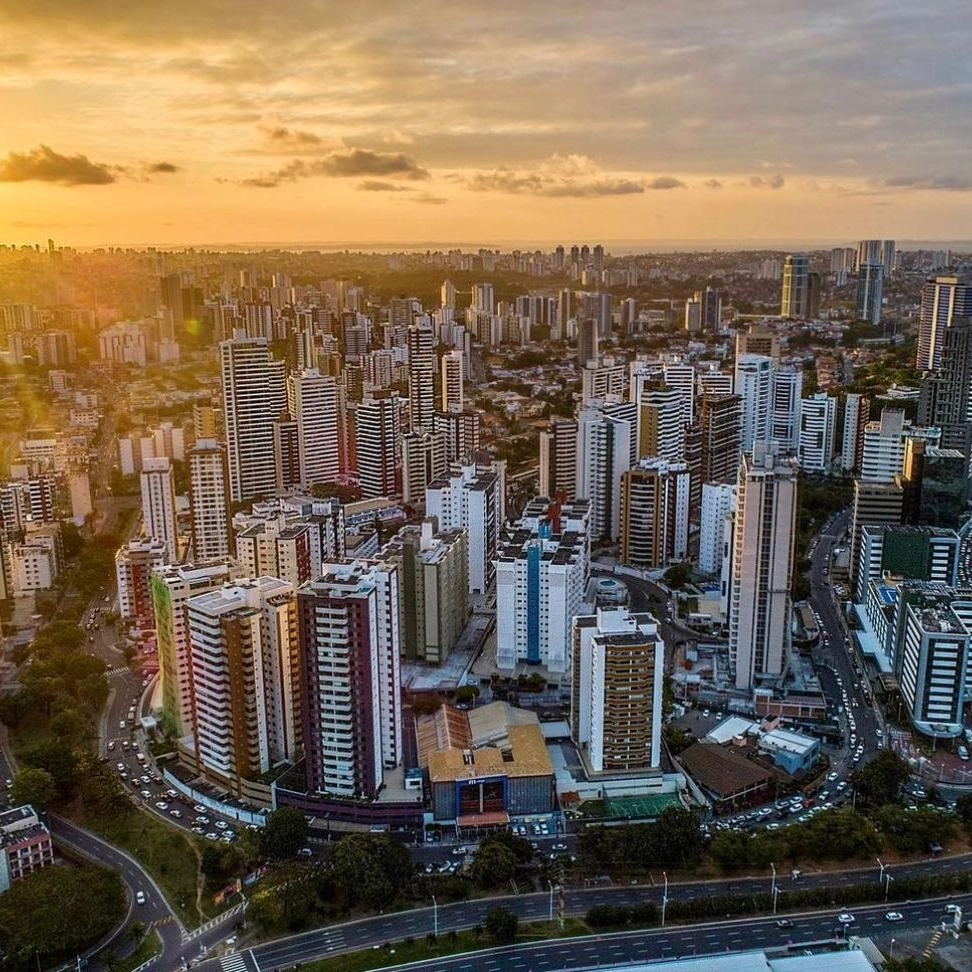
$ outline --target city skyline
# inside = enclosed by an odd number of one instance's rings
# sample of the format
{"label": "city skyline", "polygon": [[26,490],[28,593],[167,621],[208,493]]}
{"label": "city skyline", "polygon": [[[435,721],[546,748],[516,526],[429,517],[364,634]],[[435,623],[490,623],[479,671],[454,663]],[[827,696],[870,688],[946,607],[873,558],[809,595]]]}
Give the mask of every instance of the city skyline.
{"label": "city skyline", "polygon": [[639,242],[839,241],[864,236],[947,241],[960,237],[972,211],[972,142],[958,118],[970,85],[962,73],[961,4],[952,0],[922,11],[901,3],[815,4],[723,3],[715,12],[696,0],[649,12],[631,2],[609,2],[592,11],[576,3],[524,7],[502,2],[486,11],[448,7],[438,0],[401,6],[370,0],[346,10],[324,2],[265,6],[213,2],[127,9],[123,18],[109,4],[1,1],[0,111],[6,122],[0,148],[0,243],[33,243],[51,236],[70,246],[339,243],[356,246],[473,240],[492,245],[517,239],[594,239]]}

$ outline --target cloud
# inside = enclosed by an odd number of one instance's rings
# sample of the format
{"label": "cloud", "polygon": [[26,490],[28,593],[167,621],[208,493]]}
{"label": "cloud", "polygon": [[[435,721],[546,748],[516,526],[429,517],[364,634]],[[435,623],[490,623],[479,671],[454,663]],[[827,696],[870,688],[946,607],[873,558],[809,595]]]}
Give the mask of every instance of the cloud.
{"label": "cloud", "polygon": [[175,173],[181,171],[179,166],[166,161],[161,161],[147,165],[147,171],[151,173],[166,174]]}
{"label": "cloud", "polygon": [[422,193],[410,198],[410,201],[422,204],[431,205],[445,205],[449,200],[445,197],[438,196],[428,193]]}
{"label": "cloud", "polygon": [[0,163],[0,182],[40,181],[68,186],[111,184],[117,179],[109,166],[91,161],[85,155],[65,156],[54,151],[48,146],[42,145],[26,153],[10,152],[5,160]]}
{"label": "cloud", "polygon": [[667,176],[658,176],[644,183],[645,189],[656,190],[666,190],[686,187],[684,182],[676,178]]}
{"label": "cloud", "polygon": [[778,173],[771,176],[765,176],[753,175],[749,177],[748,184],[751,188],[757,188],[780,189],[784,187],[785,183],[785,178]]}
{"label": "cloud", "polygon": [[898,176],[884,179],[879,182],[879,186],[886,189],[922,191],[951,191],[955,192],[972,190],[972,180],[964,177],[950,176]]}
{"label": "cloud", "polygon": [[712,189],[720,189],[723,187],[723,183],[718,179],[714,178],[710,178],[704,182],[705,187]]}
{"label": "cloud", "polygon": [[263,130],[270,147],[268,151],[275,152],[303,152],[316,150],[327,144],[322,137],[312,132],[292,129],[282,126],[270,128],[264,127]]}
{"label": "cloud", "polygon": [[321,158],[310,160],[296,159],[277,171],[242,180],[241,185],[262,188],[272,188],[284,183],[317,176],[338,177],[371,176],[391,176],[414,180],[425,180],[430,178],[429,172],[403,153],[381,153],[366,149],[348,149],[329,153]]}
{"label": "cloud", "polygon": [[511,194],[526,194],[552,198],[593,198],[643,193],[647,189],[669,189],[683,185],[680,181],[671,177],[657,177],[646,182],[625,177],[618,177],[603,173],[598,165],[587,156],[554,154],[531,172],[521,172],[502,167],[490,171],[474,173],[464,180],[465,187],[475,192],[501,192]]}
{"label": "cloud", "polygon": [[401,192],[412,191],[411,187],[403,186],[393,183],[381,180],[369,179],[361,182],[356,187],[359,191],[378,192]]}

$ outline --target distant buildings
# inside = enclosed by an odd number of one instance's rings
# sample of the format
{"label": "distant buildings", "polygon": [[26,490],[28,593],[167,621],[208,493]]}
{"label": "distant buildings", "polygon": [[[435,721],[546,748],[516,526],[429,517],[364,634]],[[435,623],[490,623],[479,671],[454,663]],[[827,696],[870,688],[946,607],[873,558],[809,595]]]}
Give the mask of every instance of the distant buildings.
{"label": "distant buildings", "polygon": [[54,851],[50,831],[31,805],[26,805],[0,811],[0,894],[10,889],[13,883],[29,874],[54,864]]}
{"label": "distant buildings", "polygon": [[161,541],[165,545],[167,562],[174,563],[179,561],[178,530],[176,508],[174,472],[169,458],[146,459],[142,464],[141,485],[142,513],[145,537]]}

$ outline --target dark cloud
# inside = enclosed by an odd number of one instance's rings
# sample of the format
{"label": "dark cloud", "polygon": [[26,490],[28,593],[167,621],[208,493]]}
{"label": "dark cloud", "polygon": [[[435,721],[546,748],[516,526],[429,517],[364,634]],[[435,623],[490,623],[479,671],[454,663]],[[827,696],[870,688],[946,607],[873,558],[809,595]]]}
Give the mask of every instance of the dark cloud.
{"label": "dark cloud", "polygon": [[382,153],[364,149],[350,149],[330,153],[322,158],[310,160],[295,159],[287,165],[274,172],[243,180],[242,185],[263,188],[272,188],[284,183],[317,176],[340,177],[367,176],[391,176],[414,180],[425,180],[430,178],[430,173],[409,157],[400,153]]}
{"label": "dark cloud", "polygon": [[289,148],[304,148],[321,145],[324,141],[321,137],[313,133],[305,131],[293,130],[286,127],[277,127],[268,130],[269,139],[276,145]]}
{"label": "dark cloud", "polygon": [[723,183],[719,179],[711,178],[706,180],[704,184],[707,188],[714,189],[720,189],[723,187]]}
{"label": "dark cloud", "polygon": [[680,188],[685,188],[685,183],[676,178],[668,176],[659,176],[645,181],[644,188],[651,190],[666,190]]}
{"label": "dark cloud", "polygon": [[[512,194],[526,194],[556,198],[589,198],[644,193],[645,187],[641,182],[624,178],[587,174],[580,174],[578,166],[565,166],[556,164],[532,173],[519,173],[504,169],[477,173],[468,178],[465,183],[466,187],[477,192],[502,192]],[[652,186],[652,188],[670,188],[665,177],[666,185]]]}
{"label": "dark cloud", "polygon": [[410,201],[427,205],[445,205],[448,201],[446,197],[436,196],[429,193],[422,193],[410,198]]}
{"label": "dark cloud", "polygon": [[172,163],[165,161],[161,161],[149,165],[147,168],[150,173],[168,174],[175,173],[180,171],[180,167]]}
{"label": "dark cloud", "polygon": [[753,175],[749,177],[748,184],[751,188],[756,188],[780,189],[785,186],[785,180],[783,176],[779,174],[768,176]]}
{"label": "dark cloud", "polygon": [[972,180],[964,177],[950,176],[898,176],[882,180],[879,184],[882,188],[899,190],[950,191],[967,191],[972,190]]}
{"label": "dark cloud", "polygon": [[38,181],[70,186],[111,184],[117,180],[109,166],[93,162],[83,155],[69,156],[61,155],[44,144],[26,153],[10,152],[5,160],[0,163],[0,182],[15,182]]}
{"label": "dark cloud", "polygon": [[399,192],[412,191],[411,187],[403,186],[393,183],[381,180],[369,179],[361,182],[356,187],[359,191],[378,192]]}

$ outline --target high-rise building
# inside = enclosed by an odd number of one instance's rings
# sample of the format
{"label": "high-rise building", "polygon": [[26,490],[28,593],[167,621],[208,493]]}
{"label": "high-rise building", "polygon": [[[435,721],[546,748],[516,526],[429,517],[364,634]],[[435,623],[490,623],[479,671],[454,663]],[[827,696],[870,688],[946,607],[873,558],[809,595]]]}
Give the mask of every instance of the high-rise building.
{"label": "high-rise building", "polygon": [[907,439],[902,483],[904,490],[903,522],[918,525],[928,525],[957,529],[965,518],[969,493],[969,464],[967,454],[958,450],[940,448],[919,437]]}
{"label": "high-rise building", "polygon": [[462,530],[454,530],[447,533],[437,532],[434,519],[427,518],[422,524],[403,527],[383,548],[382,559],[397,564],[400,578],[399,625],[403,659],[435,665],[443,664],[463,631],[469,617],[468,594],[468,554],[466,533]]}
{"label": "high-rise building", "polygon": [[690,476],[686,462],[670,462],[664,459],[642,459],[631,469],[621,475],[620,560],[622,564],[648,569],[667,567],[670,563],[683,560],[687,556],[690,494]]}
{"label": "high-rise building", "polygon": [[734,385],[735,393],[741,397],[741,448],[744,453],[750,453],[756,441],[765,441],[770,437],[771,425],[773,378],[774,368],[772,359],[766,356],[751,354],[745,354],[737,357],[735,370]]}
{"label": "high-rise building", "polygon": [[167,547],[163,541],[156,539],[132,539],[115,553],[115,565],[120,617],[127,622],[137,624],[147,621],[150,628],[154,618],[154,610],[152,598],[151,579],[153,572],[167,563]]}
{"label": "high-rise building", "polygon": [[376,561],[356,561],[323,565],[321,577],[303,586],[297,594],[306,783],[308,791],[348,798],[374,798],[383,785],[385,770],[394,768],[402,761],[402,716],[400,686],[399,572],[394,564]]}
{"label": "high-rise building", "polygon": [[662,384],[650,384],[643,387],[638,403],[638,458],[658,457],[674,463],[684,459],[684,402],[685,390]]}
{"label": "high-rise building", "polygon": [[829,470],[833,461],[836,421],[837,399],[828,395],[824,392],[819,392],[802,401],[800,417],[799,454],[801,468],[807,472],[824,472]]}
{"label": "high-rise building", "polygon": [[919,371],[937,371],[942,367],[945,332],[955,324],[957,318],[972,318],[972,285],[961,280],[956,276],[936,276],[927,279],[922,289],[918,328],[916,366]]}
{"label": "high-rise building", "polygon": [[241,576],[272,576],[285,581],[295,588],[315,577],[315,566],[321,563],[321,550],[315,550],[315,531],[312,525],[279,513],[276,517],[268,516],[241,529],[236,536],[236,556]]}
{"label": "high-rise building", "polygon": [[467,461],[480,450],[481,418],[479,411],[471,409],[453,410],[446,412],[436,412],[433,418],[433,431],[444,434],[447,462]]}
{"label": "high-rise building", "polygon": [[288,410],[284,410],[275,420],[272,425],[273,453],[275,476],[275,493],[283,495],[302,486],[300,458],[300,429],[297,422]]}
{"label": "high-rise building", "polygon": [[683,425],[691,425],[695,420],[695,396],[696,370],[694,365],[679,361],[665,364],[663,369],[664,381],[666,385],[678,391],[680,395],[681,411],[681,421]]}
{"label": "high-rise building", "polygon": [[884,408],[878,422],[869,422],[864,429],[861,469],[861,480],[868,482],[890,483],[903,472],[906,436],[904,411],[897,409]]}
{"label": "high-rise building", "polygon": [[809,287],[810,265],[809,258],[806,254],[786,255],[783,267],[781,307],[780,316],[786,318],[805,319],[809,316]]}
{"label": "high-rise building", "polygon": [[510,670],[520,662],[544,665],[551,673],[562,673],[569,671],[571,623],[583,600],[589,576],[588,501],[580,500],[564,505],[540,497],[528,503],[521,519],[505,538],[499,549],[496,567],[496,639],[498,668]]}
{"label": "high-rise building", "polygon": [[702,483],[735,483],[742,451],[742,397],[736,394],[724,394],[712,395],[706,394],[701,399],[699,417],[701,432],[701,459],[700,478]]}
{"label": "high-rise building", "polygon": [[301,718],[300,667],[297,649],[296,602],[292,586],[276,578],[264,577],[253,580],[242,580],[190,598],[185,605],[192,681],[193,755],[196,770],[211,781],[228,788],[238,799],[244,795],[248,783],[282,762],[295,762],[301,751]]}
{"label": "high-rise building", "polygon": [[581,400],[583,404],[595,399],[602,399],[609,395],[624,397],[628,386],[628,367],[625,362],[606,356],[596,360],[591,359],[581,367]]}
{"label": "high-rise building", "polygon": [[740,466],[737,488],[737,511],[733,541],[729,628],[729,657],[736,687],[742,690],[751,689],[765,679],[776,680],[782,675],[788,662],[791,618],[791,589],[796,519],[796,473],[793,464],[780,455],[771,442],[757,441],[751,455],[746,453]]}
{"label": "high-rise building", "polygon": [[188,600],[195,595],[217,589],[234,577],[234,567],[230,561],[205,565],[170,565],[154,571],[150,580],[155,617],[159,667],[162,691],[162,711],[165,725],[176,737],[181,738],[192,732],[192,683],[188,631],[185,618],[184,607]]}
{"label": "high-rise building", "polygon": [[442,356],[441,363],[441,411],[445,413],[455,409],[461,411],[464,407],[464,356],[461,351],[453,350]]}
{"label": "high-rise building", "polygon": [[873,325],[879,325],[882,314],[882,299],[884,268],[882,264],[869,262],[861,265],[859,272],[857,296],[857,318]]}
{"label": "high-rise building", "polygon": [[424,502],[426,488],[428,484],[443,474],[448,468],[447,441],[445,433],[440,431],[417,431],[401,435],[401,474],[402,484],[401,493],[403,502],[407,504],[420,504]]}
{"label": "high-rise building", "polygon": [[140,478],[142,509],[145,536],[159,540],[165,544],[167,562],[174,563],[179,559],[177,518],[176,514],[174,474],[170,460],[164,457],[144,460]]}
{"label": "high-rise building", "polygon": [[731,518],[735,511],[736,501],[736,484],[709,482],[702,485],[698,564],[700,572],[711,575],[718,575],[726,556],[725,546],[731,543]]}
{"label": "high-rise building", "polygon": [[[779,366],[780,360],[780,344],[779,335],[765,326],[756,324],[751,326],[748,331],[737,331],[735,346],[735,360],[737,361],[744,355],[759,355],[772,358],[774,368]],[[739,391],[735,387],[728,391]]]}
{"label": "high-rise building", "polygon": [[445,532],[461,529],[467,531],[469,566],[468,572],[469,594],[486,594],[494,582],[496,552],[505,515],[505,464],[493,463],[491,467],[478,467],[474,464],[454,465],[447,474],[429,483],[426,492],[426,516],[436,517],[440,531]]}
{"label": "high-rise building", "polygon": [[864,599],[870,582],[886,576],[915,580],[939,582],[953,586],[957,584],[961,550],[961,539],[954,530],[925,526],[866,524],[862,527],[856,586],[860,601]]}
{"label": "high-rise building", "polygon": [[779,443],[781,451],[797,453],[800,441],[801,420],[802,370],[790,368],[775,370],[772,379],[772,396],[770,416],[770,438]]}
{"label": "high-rise building", "polygon": [[356,410],[356,421],[355,430],[358,476],[363,498],[371,498],[400,495],[401,490],[401,454],[400,443],[401,421],[401,403],[396,393],[382,397],[367,399],[359,404]]}
{"label": "high-rise building", "polygon": [[850,571],[851,589],[854,593],[856,602],[863,598],[863,586],[859,583],[858,568],[864,526],[898,525],[902,522],[903,502],[903,489],[899,477],[897,482],[870,482],[859,479],[855,480],[851,532]]}
{"label": "high-rise building", "polygon": [[230,476],[230,496],[233,503],[261,495],[271,495],[276,491],[277,480],[273,446],[273,425],[285,408],[284,362],[273,360],[267,338],[233,338],[219,344],[225,433]]}
{"label": "high-rise building", "polygon": [[579,366],[584,367],[589,361],[597,360],[599,339],[597,319],[593,317],[582,317],[577,322],[577,354]]}
{"label": "high-rise building", "polygon": [[638,457],[637,440],[637,421],[638,407],[635,403],[608,400],[600,402],[594,401],[581,409],[578,419],[576,498],[590,501],[589,531],[593,539],[617,539],[620,527],[620,491],[622,474],[634,465]]}
{"label": "high-rise building", "polygon": [[337,383],[333,377],[323,375],[316,369],[306,369],[297,374],[290,375],[287,380],[288,410],[297,426],[298,458],[301,484],[305,489],[317,484],[335,482],[340,472],[339,425],[339,400]]}
{"label": "high-rise building", "polygon": [[841,454],[841,467],[847,472],[856,472],[860,470],[863,454],[864,430],[870,418],[870,399],[865,395],[854,393],[848,393],[845,400]]}
{"label": "high-rise building", "polygon": [[548,428],[540,432],[539,447],[539,494],[549,497],[555,497],[562,494],[568,498],[575,496],[577,444],[578,426],[576,420],[552,415]]}
{"label": "high-rise building", "polygon": [[594,773],[659,770],[661,757],[662,698],[665,648],[656,619],[648,613],[635,614],[623,608],[574,617],[572,630],[571,734],[582,758]]}
{"label": "high-rise building", "polygon": [[970,457],[972,438],[972,320],[957,320],[944,332],[941,366],[938,371],[926,372],[921,381],[917,420],[920,425],[938,427],[942,430],[941,447],[960,450]]}
{"label": "high-rise building", "polygon": [[408,328],[407,341],[409,359],[408,366],[408,389],[410,426],[412,430],[431,430],[435,408],[435,373],[436,363],[434,330],[430,327],[425,325],[414,325]]}
{"label": "high-rise building", "polygon": [[192,525],[192,543],[193,555],[196,562],[224,559],[230,556],[232,551],[232,533],[229,511],[229,498],[228,465],[224,445],[213,439],[198,439],[189,454],[190,482],[190,498]]}

